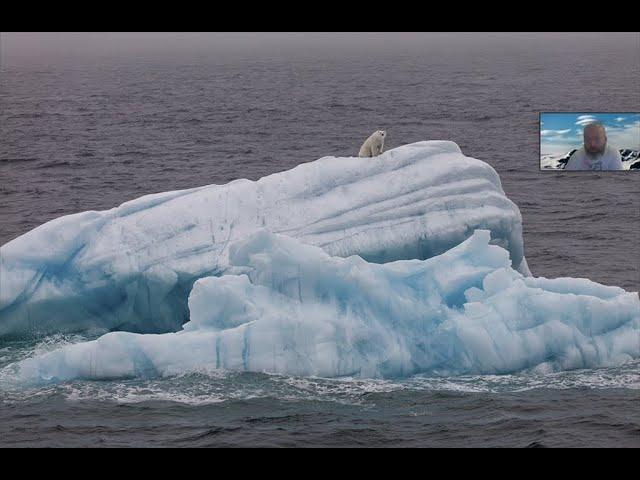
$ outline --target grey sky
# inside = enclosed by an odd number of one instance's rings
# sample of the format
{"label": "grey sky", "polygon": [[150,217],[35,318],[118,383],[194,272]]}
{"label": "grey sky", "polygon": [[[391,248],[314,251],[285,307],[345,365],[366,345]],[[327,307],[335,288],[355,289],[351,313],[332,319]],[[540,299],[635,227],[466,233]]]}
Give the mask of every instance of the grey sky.
{"label": "grey sky", "polygon": [[161,53],[165,54],[190,52],[217,53],[286,53],[306,50],[310,52],[331,50],[390,51],[418,48],[436,48],[440,50],[463,48],[511,48],[519,46],[545,47],[559,41],[565,45],[591,43],[595,46],[617,45],[623,48],[638,46],[640,39],[640,33],[484,33],[426,32],[330,33],[226,32],[155,32],[110,32],[69,33],[61,32],[29,33],[9,32],[0,34],[0,50],[1,60],[11,62],[23,59],[35,61],[61,56],[125,56]]}
{"label": "grey sky", "polygon": [[360,59],[364,56],[377,55],[381,60],[381,68],[387,68],[403,54],[421,57],[427,62],[472,61],[499,62],[503,52],[506,56],[538,56],[584,54],[585,46],[596,51],[610,51],[639,65],[640,33],[512,33],[400,32],[332,32],[326,33],[244,32],[59,32],[31,33],[9,32],[0,34],[0,69],[16,67],[38,68],[55,64],[65,68],[93,64],[111,64],[130,61],[156,63],[243,62],[304,59],[308,61],[324,62],[336,58]]}

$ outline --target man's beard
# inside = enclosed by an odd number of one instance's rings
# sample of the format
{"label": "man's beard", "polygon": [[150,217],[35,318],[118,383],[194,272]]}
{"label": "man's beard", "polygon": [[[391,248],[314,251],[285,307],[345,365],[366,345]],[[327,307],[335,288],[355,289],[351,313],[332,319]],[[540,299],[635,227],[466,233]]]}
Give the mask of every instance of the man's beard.
{"label": "man's beard", "polygon": [[606,148],[606,143],[602,148],[597,150],[592,150],[588,148],[590,147],[585,146],[585,150],[589,155],[594,156],[598,155],[603,154]]}

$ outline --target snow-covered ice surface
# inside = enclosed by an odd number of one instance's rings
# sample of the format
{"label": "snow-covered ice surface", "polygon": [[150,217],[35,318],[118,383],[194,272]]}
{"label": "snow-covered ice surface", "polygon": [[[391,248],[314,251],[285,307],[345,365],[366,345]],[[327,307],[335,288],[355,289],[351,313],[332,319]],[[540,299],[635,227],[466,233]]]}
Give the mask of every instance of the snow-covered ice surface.
{"label": "snow-covered ice surface", "polygon": [[497,173],[488,163],[463,155],[455,143],[447,141],[423,141],[392,149],[375,158],[327,157],[252,181],[241,179],[225,184],[147,195],[106,211],[89,211],[57,218],[40,226],[0,247],[0,338],[20,338],[63,332],[102,332],[116,330],[144,333],[176,332],[188,319],[187,299],[194,282],[201,277],[224,274],[228,266],[229,244],[263,228],[298,239],[305,243],[318,246],[331,255],[343,257],[356,254],[370,262],[380,263],[403,259],[425,259],[443,253],[469,237],[477,229],[491,230],[492,242],[508,250],[514,267],[526,275],[530,273],[523,255],[522,224],[519,208],[505,196]]}
{"label": "snow-covered ice surface", "polygon": [[511,268],[509,252],[490,243],[490,232],[478,229],[470,238],[444,253],[426,260],[406,260],[379,264],[367,262],[358,256],[338,257],[292,238],[262,230],[230,246],[228,275],[197,280],[189,298],[190,320],[181,332],[156,335],[115,331],[90,342],[76,343],[8,365],[2,375],[26,384],[80,379],[149,378],[189,373],[200,369],[259,372],[299,376],[369,378],[396,378],[419,374],[441,376],[515,373],[525,371],[537,374],[573,369],[608,367],[629,363],[640,357],[640,300],[637,294],[582,279],[562,278],[550,280],[525,276]]}

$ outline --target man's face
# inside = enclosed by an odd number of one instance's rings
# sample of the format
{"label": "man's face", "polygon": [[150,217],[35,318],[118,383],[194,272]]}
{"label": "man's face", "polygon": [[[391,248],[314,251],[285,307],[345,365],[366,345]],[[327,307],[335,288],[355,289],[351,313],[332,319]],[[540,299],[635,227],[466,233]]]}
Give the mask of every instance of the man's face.
{"label": "man's face", "polygon": [[585,128],[583,133],[584,143],[585,150],[590,154],[594,155],[595,154],[603,153],[606,145],[607,139],[604,129],[598,126]]}

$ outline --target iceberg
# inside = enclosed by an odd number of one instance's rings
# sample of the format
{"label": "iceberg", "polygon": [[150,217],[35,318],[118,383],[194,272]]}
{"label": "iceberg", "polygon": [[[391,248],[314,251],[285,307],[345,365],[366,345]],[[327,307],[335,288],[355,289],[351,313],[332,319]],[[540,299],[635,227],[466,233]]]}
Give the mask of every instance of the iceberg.
{"label": "iceberg", "polygon": [[637,294],[583,279],[562,278],[548,279],[522,275],[512,267],[509,250],[491,243],[491,231],[477,229],[467,240],[443,253],[424,260],[414,259],[380,263],[369,262],[357,255],[345,257],[331,255],[321,248],[263,229],[229,246],[227,274],[197,279],[187,301],[191,317],[180,332],[160,334],[112,332],[92,341],[70,345],[37,357],[26,359],[16,365],[16,377],[25,383],[51,382],[75,379],[107,379],[172,375],[205,368],[323,377],[396,378],[424,372],[435,375],[479,374],[502,374],[531,369],[540,372],[618,365],[640,357],[640,300]]}
{"label": "iceberg", "polygon": [[470,237],[476,229],[490,230],[491,242],[507,250],[512,267],[524,275],[530,275],[523,251],[522,218],[517,206],[506,197],[495,169],[483,161],[463,155],[456,143],[445,141],[422,141],[392,149],[374,158],[326,157],[253,181],[239,179],[224,185],[208,185],[186,190],[147,195],[106,211],[88,211],[57,218],[36,228],[0,247],[0,338],[18,338],[52,333],[124,331],[138,333],[165,333],[179,331],[189,318],[188,298],[194,284],[199,278],[225,275],[229,267],[229,246],[261,229],[295,238],[306,244],[322,248],[328,255],[342,257],[357,255],[369,263],[383,263],[409,259],[425,260],[443,253]]}

